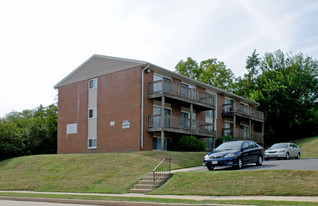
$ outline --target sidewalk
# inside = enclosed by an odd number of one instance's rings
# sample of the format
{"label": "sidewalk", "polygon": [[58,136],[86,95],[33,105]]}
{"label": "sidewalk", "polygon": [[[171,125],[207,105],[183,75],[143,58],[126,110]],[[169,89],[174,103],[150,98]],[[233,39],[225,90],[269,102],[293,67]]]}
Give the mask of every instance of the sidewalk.
{"label": "sidewalk", "polygon": [[188,196],[178,195],[154,195],[136,194],[132,193],[122,194],[112,194],[90,193],[76,193],[54,192],[43,192],[23,191],[0,191],[0,195],[1,197],[1,192],[24,193],[37,194],[56,194],[77,195],[98,196],[103,196],[124,197],[134,197],[155,198],[174,199],[195,200],[199,201],[204,200],[257,200],[278,201],[285,201],[306,202],[317,202],[318,204],[318,196],[197,196],[193,195],[195,196],[186,195]]}

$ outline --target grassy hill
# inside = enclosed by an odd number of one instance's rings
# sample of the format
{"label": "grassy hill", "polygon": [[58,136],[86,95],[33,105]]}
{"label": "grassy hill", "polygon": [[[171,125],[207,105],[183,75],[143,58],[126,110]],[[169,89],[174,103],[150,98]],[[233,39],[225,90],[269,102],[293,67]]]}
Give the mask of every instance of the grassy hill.
{"label": "grassy hill", "polygon": [[300,139],[292,141],[293,142],[299,146],[300,146],[302,151],[302,155],[301,158],[318,158],[318,135],[317,137],[313,137]]}
{"label": "grassy hill", "polygon": [[[152,171],[155,166],[164,158],[172,158],[172,169],[177,169],[201,165],[205,152],[163,152],[143,151],[145,152],[113,153],[82,154],[46,155],[39,155],[14,158],[0,162],[0,190],[19,190],[42,191],[86,192],[107,193],[127,193],[134,184],[147,173]],[[162,187],[152,192],[155,194],[188,194],[188,191],[197,190],[190,194],[211,195],[259,195],[263,194],[274,195],[318,195],[318,192],[307,192],[310,191],[318,191],[318,171],[303,171],[300,170],[296,171],[226,171],[180,173],[176,174]],[[302,158],[318,158],[318,137],[313,137],[292,141],[302,147]],[[290,177],[293,181],[297,190],[290,192],[289,186],[284,183],[290,181],[285,177]],[[277,185],[287,185],[276,193]],[[297,183],[301,183],[302,190],[298,188]],[[271,177],[274,181],[266,181]],[[250,187],[255,189],[246,190]]]}
{"label": "grassy hill", "polygon": [[52,155],[39,155],[14,158],[0,162],[0,190],[19,190],[42,191],[88,192],[115,193],[126,193],[141,178],[147,173],[152,171],[155,166],[164,158],[172,158],[172,168],[175,169],[201,165],[205,152],[158,152],[146,151],[144,152],[116,153],[80,154]]}
{"label": "grassy hill", "polygon": [[259,195],[280,196],[318,196],[318,170],[249,170],[235,170],[233,171],[226,171],[186,172],[175,173],[164,185],[153,191],[149,194],[164,195],[201,195],[224,196],[231,196],[250,195],[255,196]]}

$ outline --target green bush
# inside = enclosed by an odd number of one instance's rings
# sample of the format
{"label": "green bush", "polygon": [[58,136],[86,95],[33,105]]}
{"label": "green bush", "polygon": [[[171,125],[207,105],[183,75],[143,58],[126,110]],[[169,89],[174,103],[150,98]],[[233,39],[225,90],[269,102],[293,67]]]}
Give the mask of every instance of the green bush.
{"label": "green bush", "polygon": [[206,147],[206,144],[204,142],[197,138],[193,136],[183,136],[179,138],[175,147],[175,150],[180,151],[205,151]]}
{"label": "green bush", "polygon": [[224,142],[233,141],[233,137],[231,136],[223,136],[216,138],[216,144],[215,142],[216,146],[217,147],[223,143]]}

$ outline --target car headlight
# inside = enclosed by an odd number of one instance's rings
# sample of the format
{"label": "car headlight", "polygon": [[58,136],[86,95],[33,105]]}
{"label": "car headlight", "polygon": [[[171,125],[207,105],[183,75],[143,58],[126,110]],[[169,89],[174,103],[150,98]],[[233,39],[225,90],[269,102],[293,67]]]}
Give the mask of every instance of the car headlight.
{"label": "car headlight", "polygon": [[225,158],[236,157],[236,155],[234,154],[228,154],[223,157]]}
{"label": "car headlight", "polygon": [[286,152],[286,150],[279,150],[278,153],[282,153]]}
{"label": "car headlight", "polygon": [[265,149],[265,153],[268,153],[270,151],[266,150]]}
{"label": "car headlight", "polygon": [[207,160],[211,159],[210,158],[209,155],[205,155],[204,159]]}

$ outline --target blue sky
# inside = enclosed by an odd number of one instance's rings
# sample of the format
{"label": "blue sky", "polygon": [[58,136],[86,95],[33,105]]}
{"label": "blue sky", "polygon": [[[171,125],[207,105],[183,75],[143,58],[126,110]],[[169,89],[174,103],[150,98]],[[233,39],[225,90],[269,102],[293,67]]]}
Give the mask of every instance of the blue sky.
{"label": "blue sky", "polygon": [[214,58],[224,62],[237,76],[245,74],[245,60],[256,49],[261,57],[266,52],[272,52],[280,49],[285,52],[302,53],[318,60],[318,1],[314,0],[174,0],[106,0],[102,1],[90,0],[45,0],[31,0],[25,1],[13,0],[11,1],[0,1],[0,24],[1,28],[0,37],[0,117],[13,110],[18,111],[35,108],[41,104],[46,106],[56,101],[57,91],[52,87],[92,55],[97,54],[127,58],[147,61],[173,71],[175,66],[180,60],[190,57],[198,61]]}

